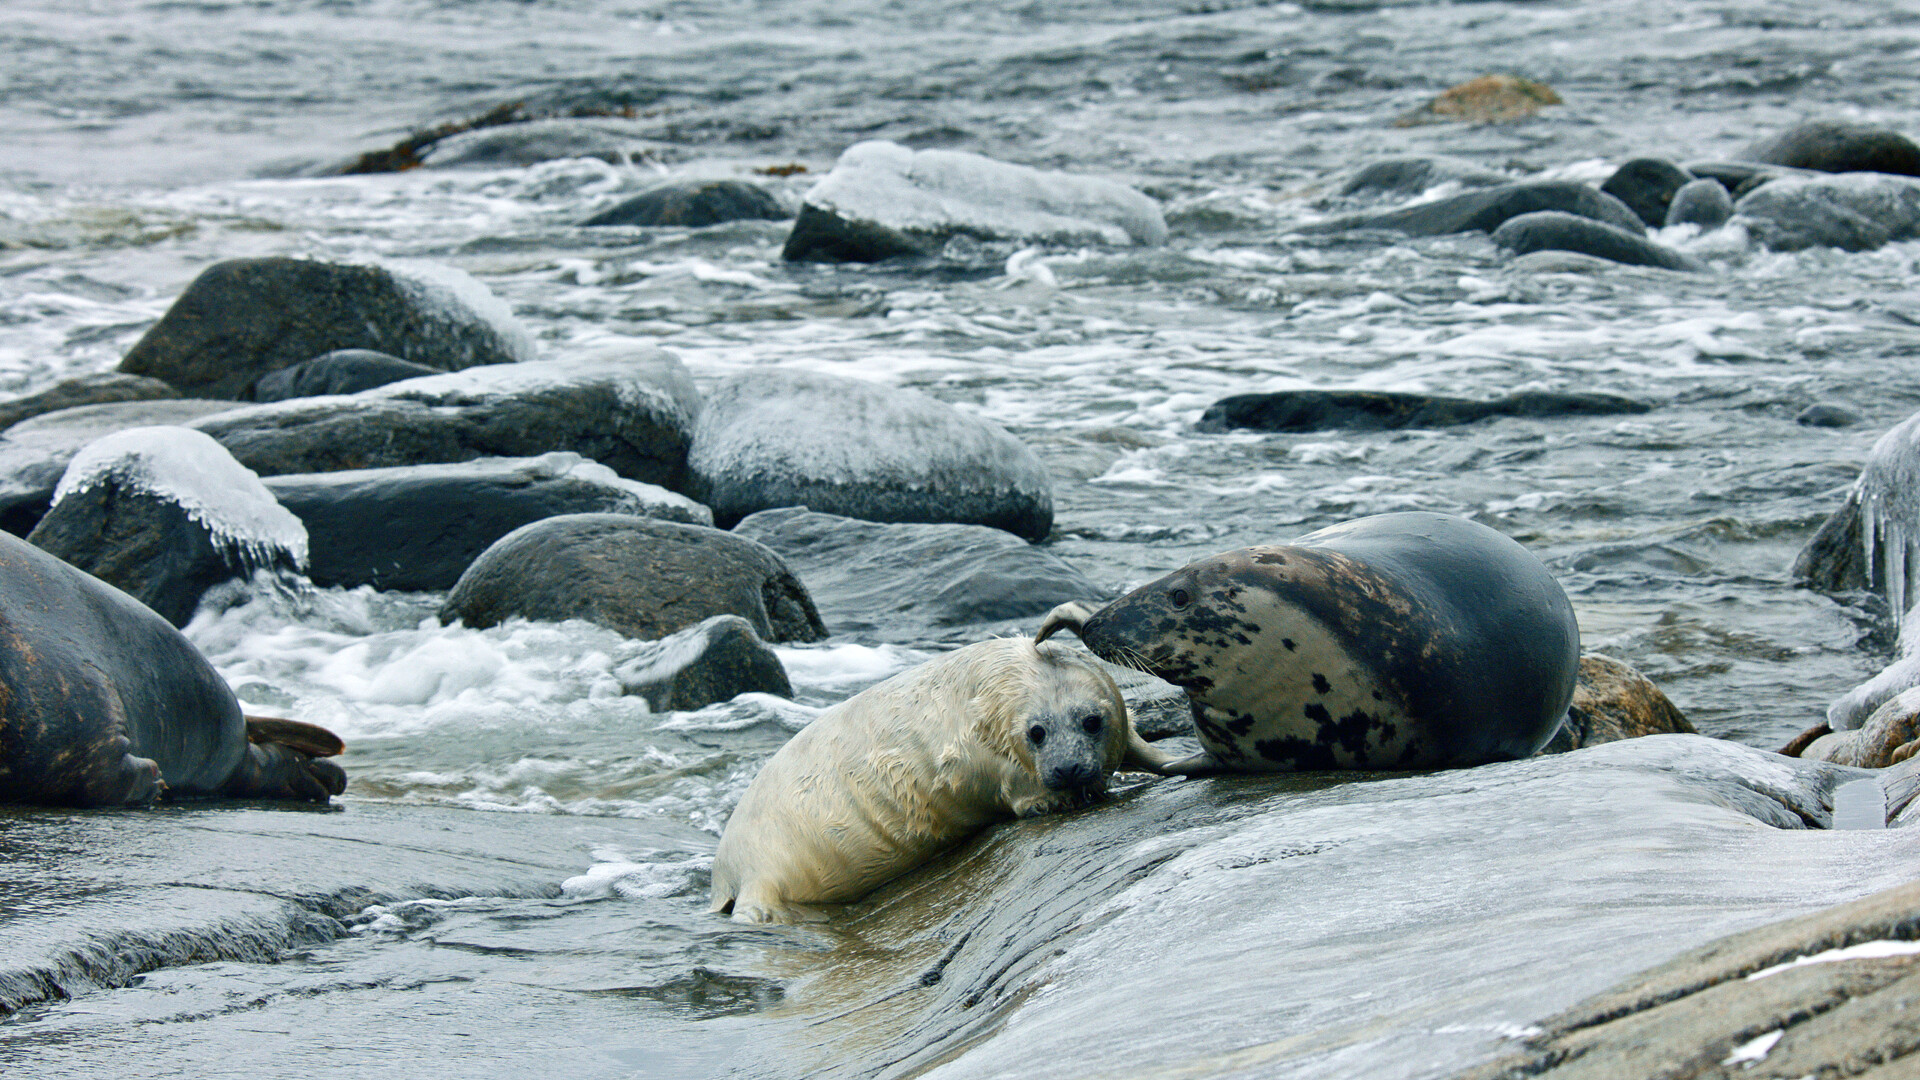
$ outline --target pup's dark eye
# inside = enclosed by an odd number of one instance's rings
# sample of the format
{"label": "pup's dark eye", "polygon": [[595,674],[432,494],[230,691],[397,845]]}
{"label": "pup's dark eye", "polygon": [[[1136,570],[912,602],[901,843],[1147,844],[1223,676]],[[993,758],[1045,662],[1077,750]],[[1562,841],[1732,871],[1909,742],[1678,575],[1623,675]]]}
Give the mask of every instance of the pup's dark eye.
{"label": "pup's dark eye", "polygon": [[1096,735],[1102,730],[1103,718],[1099,715],[1095,714],[1086,716],[1081,722],[1084,731],[1091,735]]}
{"label": "pup's dark eye", "polygon": [[1041,746],[1044,742],[1047,734],[1045,728],[1040,725],[1034,725],[1029,730],[1027,734],[1030,741],[1035,747]]}
{"label": "pup's dark eye", "polygon": [[1177,588],[1171,591],[1169,595],[1169,600],[1175,608],[1185,608],[1190,603],[1191,599],[1190,595],[1186,590]]}

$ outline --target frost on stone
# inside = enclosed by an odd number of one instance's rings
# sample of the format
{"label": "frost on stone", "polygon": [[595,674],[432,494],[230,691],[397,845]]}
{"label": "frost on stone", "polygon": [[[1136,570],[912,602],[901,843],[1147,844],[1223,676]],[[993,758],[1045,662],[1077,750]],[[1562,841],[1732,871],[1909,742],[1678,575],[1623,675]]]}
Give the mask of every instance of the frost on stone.
{"label": "frost on stone", "polygon": [[939,149],[916,151],[888,141],[866,141],[845,150],[828,176],[806,193],[805,202],[851,220],[877,223],[903,232],[936,235],[963,233],[982,238],[1153,245],[1164,242],[1168,233],[1160,208],[1152,199],[1118,182],[1009,164],[967,152]]}
{"label": "frost on stone", "polygon": [[1898,659],[1875,677],[1830,705],[1827,724],[1835,730],[1851,730],[1865,720],[1880,704],[1906,689],[1920,685],[1920,622],[1916,622],[1915,604],[1920,598],[1920,416],[1919,412],[1883,434],[1873,447],[1848,499],[1859,519],[1859,532],[1869,584],[1884,596],[1898,624]]}
{"label": "frost on stone", "polygon": [[[618,476],[613,469],[571,451],[556,451],[529,458],[483,458],[465,462],[408,466],[408,474],[422,478],[438,475],[489,479],[506,484],[525,484],[569,480],[619,492],[624,506],[602,512],[630,512],[640,516],[659,517],[711,526],[712,512],[701,503],[657,485]],[[355,473],[336,473],[332,476],[351,476]]]}
{"label": "frost on stone", "polygon": [[429,406],[484,405],[500,401],[529,398],[548,391],[598,385],[609,386],[625,409],[665,419],[676,416],[689,426],[699,411],[699,397],[686,370],[676,356],[658,348],[646,347],[614,354],[598,353],[563,359],[475,367],[453,372],[398,381],[361,392],[358,397],[416,401]]}
{"label": "frost on stone", "polygon": [[516,362],[532,361],[538,356],[533,336],[500,298],[477,280],[457,268],[422,260],[380,260],[373,264],[390,273],[396,287],[408,297],[422,323],[418,331],[452,350],[467,349],[466,363],[477,362],[475,343],[470,342],[476,320],[491,334],[493,347]]}
{"label": "frost on stone", "polygon": [[308,561],[308,535],[300,519],[279,504],[254,472],[237,462],[226,449],[205,433],[181,427],[155,426],[128,428],[90,443],[73,458],[56,489],[51,503],[56,506],[65,498],[108,483],[173,503],[209,532],[213,544],[232,562],[250,571],[291,566],[304,569]]}

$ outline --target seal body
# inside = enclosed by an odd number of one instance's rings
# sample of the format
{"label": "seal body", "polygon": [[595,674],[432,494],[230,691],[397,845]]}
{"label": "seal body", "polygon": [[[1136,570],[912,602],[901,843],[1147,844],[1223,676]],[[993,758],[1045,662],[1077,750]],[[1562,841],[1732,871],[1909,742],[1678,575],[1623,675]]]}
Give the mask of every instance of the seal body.
{"label": "seal body", "polygon": [[1104,792],[1108,775],[1126,760],[1155,771],[1168,760],[1135,735],[1117,685],[1093,660],[1068,649],[1019,639],[997,639],[971,645],[910,669],[827,710],[776,752],[753,781],[726,826],[713,863],[711,909],[748,922],[791,922],[822,917],[806,905],[852,901],[994,820],[1077,806]]}
{"label": "seal body", "polygon": [[0,803],[85,806],[140,805],[164,797],[296,798],[322,802],[344,789],[345,775],[333,764],[315,759],[343,750],[336,736],[298,721],[247,719],[225,682],[200,653],[165,619],[119,590],[11,535],[0,533]]}
{"label": "seal body", "polygon": [[1416,769],[1461,766],[1530,756],[1550,739],[1566,713],[1577,679],[1580,637],[1565,592],[1535,557],[1498,531],[1462,518],[1417,511],[1364,518],[1323,529],[1286,545],[1246,548],[1203,559],[1136,590],[1094,613],[1064,605],[1047,618],[1040,639],[1062,627],[1075,628],[1093,653],[1156,675],[1185,689],[1205,753],[1170,766],[1169,772]]}

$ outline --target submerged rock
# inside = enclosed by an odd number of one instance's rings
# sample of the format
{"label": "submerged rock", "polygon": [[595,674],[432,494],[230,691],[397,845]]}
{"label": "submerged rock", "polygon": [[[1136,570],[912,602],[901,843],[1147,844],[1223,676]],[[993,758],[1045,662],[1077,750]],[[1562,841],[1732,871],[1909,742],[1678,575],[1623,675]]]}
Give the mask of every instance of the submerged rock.
{"label": "submerged rock", "polygon": [[806,585],[825,622],[838,634],[874,635],[884,640],[914,639],[936,629],[975,623],[1037,618],[1066,600],[1102,600],[1108,593],[1058,557],[999,529],[971,525],[881,524],[791,507],[757,512],[738,523],[732,532],[766,545],[781,556]]}
{"label": "submerged rock", "polygon": [[160,380],[117,372],[104,372],[63,381],[45,390],[0,403],[0,432],[20,422],[43,414],[86,405],[179,398],[179,393],[172,386]]}
{"label": "submerged rock", "polygon": [[1920,147],[1902,134],[1883,126],[1846,121],[1823,120],[1807,122],[1750,145],[1741,155],[1749,160],[1796,168],[1836,173],[1860,171],[1920,176]]}
{"label": "submerged rock", "polygon": [[880,522],[981,524],[1003,529],[1030,540],[1044,539],[1052,527],[1051,484],[1042,465],[1028,448],[998,426],[915,391],[804,371],[755,370],[728,378],[711,391],[694,433],[688,461],[692,476],[690,494],[713,509],[716,522],[726,528],[755,511],[790,506]]}
{"label": "submerged rock", "polygon": [[679,183],[658,187],[627,199],[582,221],[582,226],[609,226],[613,225],[701,227],[742,219],[786,220],[793,216],[764,188],[740,181],[717,180]]}
{"label": "submerged rock", "polygon": [[1341,186],[1339,194],[1346,196],[1379,194],[1417,195],[1443,183],[1452,182],[1464,187],[1479,188],[1511,183],[1511,176],[1491,171],[1469,162],[1450,158],[1427,156],[1400,156],[1374,161],[1356,170]]}
{"label": "submerged rock", "polygon": [[1196,431],[1219,433],[1240,428],[1284,433],[1339,429],[1364,431],[1453,426],[1497,416],[1545,418],[1557,416],[1634,414],[1648,412],[1649,404],[1610,394],[1530,391],[1486,401],[1423,394],[1356,390],[1294,390],[1229,396],[1210,405],[1196,425]]}
{"label": "submerged rock", "polygon": [[245,465],[264,476],[467,461],[482,456],[529,457],[563,449],[600,463],[626,478],[678,490],[684,484],[686,456],[700,400],[683,365],[670,354],[650,347],[623,353],[488,367],[392,383],[353,395],[300,399],[238,408],[197,421],[192,426],[215,437]]}
{"label": "submerged rock", "polygon": [[1892,241],[1910,239],[1920,234],[1920,180],[1869,172],[1853,172],[1819,177],[1774,179],[1756,188],[1735,202],[1736,219],[1744,221],[1752,235],[1770,250],[1794,251],[1817,246],[1828,246],[1850,251],[1872,250]]}
{"label": "submerged rock", "polygon": [[1517,216],[1504,222],[1491,234],[1495,244],[1518,255],[1544,250],[1572,251],[1623,264],[1648,266],[1670,270],[1703,272],[1709,269],[1700,260],[1652,241],[1643,236],[1585,217],[1558,211],[1540,211]]}
{"label": "submerged rock", "polygon": [[1156,202],[1117,182],[1008,164],[963,151],[934,149],[915,151],[891,142],[867,141],[848,147],[826,178],[809,190],[782,256],[789,261],[872,262],[899,255],[931,252],[955,235],[1026,242],[1129,244],[1161,244],[1168,234],[1164,219]]}
{"label": "submerged rock", "polygon": [[1501,123],[1517,121],[1534,115],[1544,106],[1563,104],[1562,100],[1552,88],[1544,84],[1511,74],[1490,74],[1449,88],[1422,106],[1403,114],[1394,121],[1394,127],[1408,127],[1453,121],[1477,123]]}
{"label": "submerged rock", "polygon": [[765,641],[816,641],[828,634],[804,586],[773,551],[753,541],[718,530],[616,514],[574,514],[548,518],[520,527],[493,544],[461,574],[439,615],[444,623],[459,618],[471,627],[486,628],[515,616],[544,620],[585,619],[632,637],[655,640],[723,613],[742,616]]}
{"label": "submerged rock", "polygon": [[534,458],[484,458],[457,463],[275,476],[265,482],[274,497],[306,525],[311,553],[309,576],[316,585],[352,587],[364,584],[387,590],[438,590],[451,588],[470,564],[494,542],[524,524],[561,514],[616,513],[708,526],[713,522],[706,507],[662,488],[618,477],[613,471],[573,453],[557,452]]}
{"label": "submerged rock", "polygon": [[1667,211],[1664,225],[1694,224],[1705,230],[1715,229],[1727,222],[1734,212],[1732,200],[1726,187],[1717,180],[1701,178],[1690,181],[1675,192]]}
{"label": "submerged rock", "polygon": [[1581,656],[1575,690],[1566,720],[1541,753],[1559,753],[1609,742],[1655,734],[1693,734],[1697,730],[1654,683],[1630,665],[1608,656],[1588,653]]}
{"label": "submerged rock", "polygon": [[793,692],[787,675],[775,652],[762,641],[750,622],[736,615],[717,615],[643,647],[642,651],[613,670],[627,693],[645,698],[653,711],[693,710],[749,692],[767,693],[790,698]]}
{"label": "submerged rock", "polygon": [[101,403],[60,410],[23,420],[0,435],[0,529],[21,537],[29,534],[48,508],[55,490],[73,458],[85,446],[106,435],[133,427],[185,424],[202,417],[232,409],[232,402],[192,399]]}
{"label": "submerged rock", "polygon": [[355,393],[402,380],[441,374],[443,370],[367,349],[340,349],[262,376],[255,382],[250,396],[252,400],[265,403],[304,397]]}
{"label": "submerged rock", "polygon": [[522,167],[565,158],[593,158],[615,164],[658,159],[669,149],[652,136],[658,125],[617,117],[547,117],[473,128],[436,139],[419,153],[419,163],[432,168],[499,168]]}
{"label": "submerged rock", "polygon": [[88,445],[72,460],[53,497],[51,508],[27,538],[30,543],[114,586],[143,603],[176,626],[185,626],[206,590],[224,581],[249,578],[259,569],[297,577],[307,560],[307,534],[299,519],[280,506],[258,478],[206,435],[180,427],[143,427],[117,432]]}
{"label": "submerged rock", "polygon": [[1600,190],[1621,200],[1649,227],[1659,228],[1666,223],[1670,204],[1680,189],[1695,179],[1692,173],[1667,160],[1659,158],[1637,158],[1624,163],[1601,185]]}
{"label": "submerged rock", "polygon": [[1863,417],[1856,411],[1845,406],[1828,403],[1815,403],[1802,410],[1795,418],[1795,422],[1803,426],[1821,428],[1842,428],[1852,426],[1862,421]]}
{"label": "submerged rock", "polygon": [[1557,210],[1604,222],[1630,232],[1645,232],[1639,217],[1620,200],[1585,184],[1569,181],[1534,181],[1490,187],[1391,210],[1348,215],[1304,226],[1302,232],[1323,233],[1363,229],[1391,230],[1419,236],[1438,235],[1474,231],[1491,232],[1512,217],[1540,211]]}
{"label": "submerged rock", "polygon": [[204,269],[161,318],[124,357],[118,370],[162,379],[184,393],[209,398],[242,399],[261,376],[342,348],[371,348],[442,371],[534,359],[534,340],[502,301],[461,270],[425,262],[346,264],[280,257],[228,260]]}

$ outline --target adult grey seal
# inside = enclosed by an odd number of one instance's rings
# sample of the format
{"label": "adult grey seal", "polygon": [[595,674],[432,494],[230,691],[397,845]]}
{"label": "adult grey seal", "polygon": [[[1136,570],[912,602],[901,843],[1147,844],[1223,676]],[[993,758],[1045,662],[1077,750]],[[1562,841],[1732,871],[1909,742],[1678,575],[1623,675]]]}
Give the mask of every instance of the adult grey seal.
{"label": "adult grey seal", "polygon": [[1197,561],[1093,612],[1082,605],[1061,605],[1045,619],[1036,640],[1069,627],[1100,657],[1159,676],[1187,691],[1204,752],[1166,767],[1169,772],[1440,768],[1527,757],[1543,747],[1563,719],[1574,691],[1579,661],[1579,631],[1566,594],[1540,561],[1513,540],[1472,520],[1411,511],[1364,518],[1322,529],[1287,545],[1244,548]]}
{"label": "adult grey seal", "polygon": [[144,804],[163,798],[226,797],[326,801],[345,787],[345,773],[321,758],[342,752],[340,739],[313,724],[247,717],[218,672],[169,622],[125,593],[10,535],[0,532],[0,802],[91,807]]}

